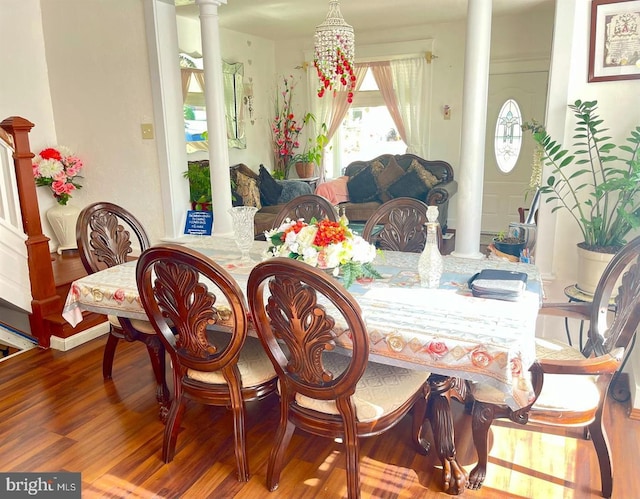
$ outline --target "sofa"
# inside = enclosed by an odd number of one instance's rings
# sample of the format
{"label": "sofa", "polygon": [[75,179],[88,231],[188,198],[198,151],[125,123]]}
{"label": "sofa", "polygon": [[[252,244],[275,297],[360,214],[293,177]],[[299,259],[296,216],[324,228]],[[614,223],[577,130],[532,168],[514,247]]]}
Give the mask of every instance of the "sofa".
{"label": "sofa", "polygon": [[393,155],[383,154],[371,160],[365,161],[354,161],[345,168],[342,177],[320,185],[316,189],[316,194],[322,195],[338,206],[340,213],[344,212],[350,222],[364,223],[382,203],[396,197],[412,197],[439,208],[439,221],[443,231],[447,230],[447,222],[449,199],[457,192],[458,186],[454,178],[454,173],[450,164],[441,160],[426,160],[412,154]]}
{"label": "sofa", "polygon": [[254,227],[256,238],[263,238],[264,230],[270,230],[278,212],[289,201],[300,195],[313,193],[313,189],[308,183],[297,180],[275,180],[264,166],[260,165],[258,174],[244,164],[238,164],[230,167],[230,177],[235,188],[233,192],[236,199],[233,205],[257,206],[258,210],[254,219]]}
{"label": "sofa", "polygon": [[[258,208],[254,221],[254,225],[256,237],[262,236],[265,230],[270,230],[277,214],[286,203],[298,196],[312,193],[313,189],[308,183],[296,180],[275,180],[261,164],[258,174],[245,164],[237,164],[230,167],[230,175],[233,206],[254,206]],[[200,185],[190,183],[191,199],[200,199],[200,201],[191,201],[191,209],[197,210],[201,209],[211,211],[211,195],[209,185],[209,160],[188,161],[189,168],[196,167],[208,170],[205,181],[198,176]]]}

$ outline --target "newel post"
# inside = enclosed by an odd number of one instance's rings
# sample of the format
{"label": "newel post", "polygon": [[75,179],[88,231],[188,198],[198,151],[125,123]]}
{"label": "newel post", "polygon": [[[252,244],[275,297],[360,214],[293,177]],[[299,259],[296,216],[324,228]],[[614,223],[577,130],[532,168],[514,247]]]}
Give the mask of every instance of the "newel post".
{"label": "newel post", "polygon": [[28,134],[35,124],[21,117],[14,116],[6,119],[0,123],[0,127],[13,137],[14,145],[14,157],[15,172],[24,231],[27,236],[26,242],[32,299],[31,303],[32,311],[29,318],[32,335],[37,338],[40,346],[46,348],[50,346],[51,331],[49,322],[44,319],[49,315],[61,312],[62,305],[56,291],[49,245],[49,238],[43,234],[35,183],[33,176],[32,163],[33,154],[30,149]]}

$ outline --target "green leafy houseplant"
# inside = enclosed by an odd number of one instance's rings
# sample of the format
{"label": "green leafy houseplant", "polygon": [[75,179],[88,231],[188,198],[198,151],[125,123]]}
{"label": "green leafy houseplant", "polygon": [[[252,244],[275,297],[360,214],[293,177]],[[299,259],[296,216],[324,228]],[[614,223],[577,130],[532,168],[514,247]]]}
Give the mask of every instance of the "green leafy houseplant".
{"label": "green leafy houseplant", "polygon": [[[299,162],[306,163],[313,163],[319,166],[322,160],[323,150],[329,142],[327,134],[327,127],[325,123],[320,124],[320,133],[314,137],[309,137],[303,152],[293,155],[290,164],[294,164]],[[307,113],[303,121],[304,125],[308,124],[311,121],[316,122],[315,116],[311,113]]]}
{"label": "green leafy houseplant", "polygon": [[[625,244],[625,238],[632,229],[640,227],[640,125],[632,129],[624,145],[613,144],[597,113],[597,101],[577,101],[569,106],[577,120],[574,130],[574,149],[571,153],[550,137],[543,126],[535,121],[524,123],[522,129],[531,131],[543,163],[551,167],[551,172],[545,182],[540,182],[539,188],[542,195],[546,195],[546,202],[558,202],[551,212],[566,208],[581,230],[583,241],[578,245],[582,248],[605,253],[614,253]],[[622,157],[616,154],[618,150],[623,152]]]}
{"label": "green leafy houseplant", "polygon": [[[183,177],[189,181],[190,195],[190,200],[195,210],[211,210],[212,196],[210,178],[210,169],[207,161],[203,162],[198,161],[196,162],[189,162],[187,170],[183,172]],[[233,193],[236,187],[235,183],[231,180],[232,200],[235,201],[236,199]]]}

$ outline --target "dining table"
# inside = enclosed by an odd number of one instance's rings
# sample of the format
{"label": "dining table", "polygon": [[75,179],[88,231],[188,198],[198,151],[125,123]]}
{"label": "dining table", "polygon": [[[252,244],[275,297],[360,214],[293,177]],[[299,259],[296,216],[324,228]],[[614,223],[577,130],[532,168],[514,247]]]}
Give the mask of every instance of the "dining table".
{"label": "dining table", "polygon": [[[348,290],[361,308],[369,336],[370,360],[428,372],[430,389],[427,414],[432,430],[436,452],[443,468],[442,484],[445,491],[453,495],[461,494],[467,486],[468,474],[457,461],[450,398],[464,402],[468,399],[468,383],[486,383],[503,391],[506,404],[514,411],[524,408],[533,400],[534,394],[528,370],[535,360],[535,337],[536,321],[543,295],[540,273],[535,265],[486,258],[474,259],[448,255],[443,257],[443,272],[438,289],[421,288],[418,272],[419,253],[379,251],[373,263],[381,278],[356,280]],[[82,321],[82,310],[134,319],[147,319],[139,298],[135,272],[137,261],[130,261],[75,280],[71,285],[63,310],[63,316],[73,327]],[[267,241],[254,241],[250,253],[251,262],[241,261],[233,238],[218,236],[184,236],[170,242],[191,248],[210,258],[227,270],[245,293],[248,277],[254,265],[266,258]],[[482,269],[498,269],[521,272],[527,274],[526,289],[519,299],[512,301],[473,297],[468,281]],[[349,332],[336,321],[336,346],[348,353],[350,348]],[[429,443],[425,440],[422,445],[429,451]],[[257,335],[251,327],[248,334]]]}

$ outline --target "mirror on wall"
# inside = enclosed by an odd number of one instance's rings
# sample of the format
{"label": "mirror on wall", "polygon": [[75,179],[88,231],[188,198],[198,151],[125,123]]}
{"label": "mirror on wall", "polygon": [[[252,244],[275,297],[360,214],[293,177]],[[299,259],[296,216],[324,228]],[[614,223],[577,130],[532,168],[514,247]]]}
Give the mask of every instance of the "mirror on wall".
{"label": "mirror on wall", "polygon": [[246,148],[245,126],[243,112],[244,108],[243,103],[244,83],[243,85],[244,73],[244,63],[228,63],[223,61],[223,81],[225,105],[225,111],[228,141],[229,147],[242,149]]}
{"label": "mirror on wall", "polygon": [[[205,84],[201,58],[196,59],[181,53],[180,67],[181,65],[184,105],[185,133],[188,154],[200,150],[208,150],[206,112],[204,94]],[[224,104],[228,143],[229,148],[246,149],[246,142],[244,116],[244,63],[228,63],[223,60],[223,78]]]}

